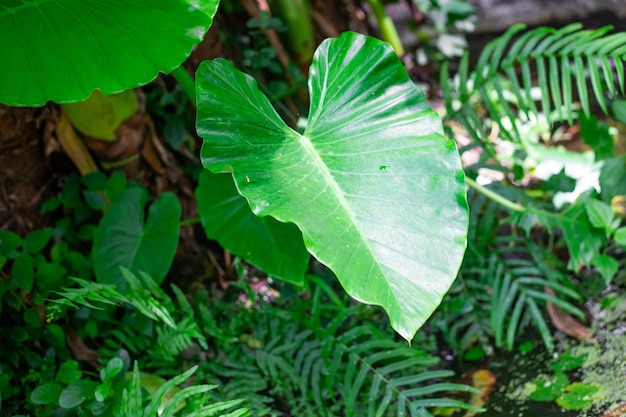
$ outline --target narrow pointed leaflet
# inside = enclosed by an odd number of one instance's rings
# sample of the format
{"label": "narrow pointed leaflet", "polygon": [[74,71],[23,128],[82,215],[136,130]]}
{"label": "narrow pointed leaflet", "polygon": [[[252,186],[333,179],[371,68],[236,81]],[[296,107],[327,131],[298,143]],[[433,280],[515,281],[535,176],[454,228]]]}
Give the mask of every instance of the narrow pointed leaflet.
{"label": "narrow pointed leaflet", "polygon": [[247,199],[254,213],[260,216],[270,215],[283,222],[293,222],[301,229],[308,250],[333,271],[351,296],[365,303],[381,305],[389,315],[392,326],[406,339],[410,339],[436,307],[456,276],[465,249],[468,216],[463,171],[455,144],[443,136],[440,118],[429,108],[423,93],[411,81],[391,47],[379,40],[354,33],[345,33],[341,37],[324,41],[317,50],[310,71],[309,88],[311,103],[307,127],[303,134],[296,133],[282,121],[252,78],[237,71],[226,60],[204,61],[197,73],[198,112],[197,129],[204,142],[201,153],[203,165],[214,172],[232,172],[239,192]]}

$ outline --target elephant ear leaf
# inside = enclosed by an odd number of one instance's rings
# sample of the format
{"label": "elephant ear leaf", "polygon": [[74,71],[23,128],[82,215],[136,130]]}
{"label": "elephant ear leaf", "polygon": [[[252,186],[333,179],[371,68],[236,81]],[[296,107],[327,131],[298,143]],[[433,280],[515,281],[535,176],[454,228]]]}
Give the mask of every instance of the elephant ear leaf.
{"label": "elephant ear leaf", "polygon": [[207,236],[218,241],[224,248],[237,255],[271,275],[300,286],[304,285],[304,279],[310,256],[304,246],[300,230],[293,224],[279,222],[270,216],[262,217],[255,216],[251,211],[246,200],[237,191],[230,174],[213,174],[206,170],[201,173],[195,195],[197,200],[199,216]]}
{"label": "elephant ear leaf", "polygon": [[59,104],[84,100],[97,88],[106,94],[116,93],[145,84],[156,78],[159,71],[167,73],[180,65],[190,53],[192,46],[201,41],[212,22],[220,0],[132,0],[66,0],[44,1],[25,0],[4,2],[0,7],[0,41],[3,63],[0,67],[0,102],[8,105],[41,106],[51,99]]}
{"label": "elephant ear leaf", "polygon": [[116,285],[120,289],[128,288],[128,283],[119,267],[123,267],[135,274],[146,273],[159,285],[163,282],[172,264],[179,239],[179,224],[182,210],[178,198],[173,193],[167,192],[162,194],[151,204],[146,217],[145,212],[148,195],[145,189],[137,187],[130,187],[108,209],[95,232],[92,251],[94,262],[94,270],[97,282]]}
{"label": "elephant ear leaf", "polygon": [[301,135],[284,124],[252,78],[237,71],[224,59],[202,63],[197,74],[198,112],[197,129],[204,142],[201,154],[203,165],[213,172],[232,172],[239,192],[247,199],[255,214],[295,223],[301,230],[308,250],[335,273],[348,293],[361,302],[380,305],[388,312],[393,328],[409,340],[438,305],[456,276],[465,249],[468,218],[463,171],[455,144],[443,136],[441,121],[429,107],[421,90],[412,83],[391,47],[376,39],[353,33],[346,33],[338,38],[324,41],[317,50],[310,70],[309,89],[311,100],[307,129]]}

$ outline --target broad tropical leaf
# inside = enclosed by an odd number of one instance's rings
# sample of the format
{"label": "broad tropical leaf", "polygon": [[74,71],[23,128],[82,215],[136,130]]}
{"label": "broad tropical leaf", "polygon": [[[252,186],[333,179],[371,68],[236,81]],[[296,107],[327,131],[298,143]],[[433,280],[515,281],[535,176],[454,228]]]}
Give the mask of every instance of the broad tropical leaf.
{"label": "broad tropical leaf", "polygon": [[51,100],[61,103],[85,100],[96,87],[107,95],[140,86],[154,79],[160,71],[167,73],[181,64],[189,54],[193,45],[200,42],[211,23],[218,6],[219,0],[109,0],[26,0],[4,2],[0,7],[0,44],[2,48],[3,63],[0,67],[0,103],[11,105],[40,106]]}
{"label": "broad tropical leaf", "polygon": [[147,220],[144,222],[144,212],[148,194],[143,188],[136,187],[126,190],[118,200],[111,204],[96,230],[93,246],[94,269],[97,281],[106,284],[115,284],[120,290],[129,286],[121,271],[120,265],[137,274],[142,271],[149,275],[158,285],[162,282],[171,266],[178,242],[181,208],[177,197],[171,193],[163,193],[149,208]]}
{"label": "broad tropical leaf", "polygon": [[302,286],[309,259],[309,255],[302,240],[302,234],[295,225],[282,223],[271,217],[258,217],[253,214],[246,200],[238,193],[230,174],[213,174],[205,170],[200,177],[196,193],[199,215],[206,233],[210,239],[215,239],[225,248],[268,273],[298,285]]}
{"label": "broad tropical leaf", "polygon": [[284,124],[253,79],[237,71],[224,59],[203,63],[197,73],[198,111],[197,129],[204,142],[201,155],[204,166],[215,173],[232,171],[240,193],[247,198],[255,214],[295,223],[302,231],[308,250],[334,271],[349,294],[358,300],[383,306],[389,314],[392,325],[403,337],[410,339],[437,306],[456,275],[466,246],[467,214],[463,172],[454,142],[444,138],[440,119],[428,106],[423,94],[411,81],[390,46],[376,39],[353,33],[345,33],[339,38],[325,41],[317,50],[311,67],[309,85],[311,104],[308,126],[301,135]]}

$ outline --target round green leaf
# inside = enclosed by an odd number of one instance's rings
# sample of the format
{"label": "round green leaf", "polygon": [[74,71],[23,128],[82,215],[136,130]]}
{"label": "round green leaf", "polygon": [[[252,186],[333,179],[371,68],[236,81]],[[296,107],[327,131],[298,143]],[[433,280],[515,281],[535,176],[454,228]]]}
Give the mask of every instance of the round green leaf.
{"label": "round green leaf", "polygon": [[193,45],[200,42],[211,23],[218,5],[218,0],[132,0],[25,0],[5,2],[0,9],[0,43],[3,47],[3,64],[0,70],[0,102],[9,105],[40,106],[51,100],[61,103],[85,100],[96,87],[106,94],[116,93],[126,89],[138,87],[153,80],[160,71],[167,73],[181,64],[189,54]]}
{"label": "round green leaf", "polygon": [[14,282],[17,287],[22,289],[26,292],[30,292],[32,290],[34,282],[34,262],[32,256],[26,253],[21,253],[14,262],[11,269],[11,274]]}
{"label": "round green leaf", "polygon": [[66,275],[67,271],[64,267],[56,263],[49,263],[47,262],[40,265],[37,269],[35,277],[39,288],[48,289],[53,289],[58,282]]}
{"label": "round green leaf", "polygon": [[45,228],[43,229],[39,229],[32,232],[25,237],[23,245],[25,251],[29,253],[34,254],[41,252],[51,239],[52,235],[52,230],[49,228]]}
{"label": "round green leaf", "polygon": [[270,215],[284,222],[293,222],[302,230],[306,246],[310,252],[334,271],[349,294],[358,300],[383,306],[389,314],[392,326],[409,340],[437,306],[455,278],[465,249],[468,218],[463,171],[455,144],[443,136],[441,121],[429,107],[422,92],[412,83],[391,47],[378,40],[353,33],[345,33],[341,37],[323,42],[316,52],[310,71],[309,87],[311,103],[307,128],[301,135],[284,124],[252,78],[235,71],[227,61],[217,60],[203,63],[197,72],[198,114],[197,129],[204,142],[201,155],[204,166],[215,173],[232,171],[240,193],[247,198],[254,213],[261,216]]}
{"label": "round green leaf", "polygon": [[113,378],[122,370],[124,365],[122,359],[118,357],[113,357],[115,358],[110,359],[105,368],[101,372],[101,376],[102,382]]}
{"label": "round green leaf", "polygon": [[66,340],[65,332],[61,326],[55,323],[51,323],[46,325],[44,335],[47,342],[54,346],[60,347],[65,346]]}
{"label": "round green leaf", "polygon": [[69,360],[60,365],[55,380],[67,385],[79,380],[82,376],[82,373],[79,369],[79,363],[73,360]]}
{"label": "round green leaf", "polygon": [[577,382],[576,382],[569,385],[566,392],[559,396],[556,400],[558,405],[567,410],[581,410],[590,406],[595,401],[603,398],[603,394],[598,386]]}
{"label": "round green leaf", "polygon": [[8,254],[14,251],[20,247],[23,243],[23,239],[13,232],[6,230],[2,230],[0,233],[0,253],[4,254]]}
{"label": "round green leaf", "polygon": [[31,402],[44,405],[57,402],[62,391],[62,387],[56,383],[49,382],[38,386],[32,391],[30,398]]}
{"label": "round green leaf", "polygon": [[196,194],[199,215],[208,238],[216,240],[226,249],[270,274],[298,285],[302,285],[308,264],[309,256],[302,239],[302,234],[294,224],[280,222],[271,217],[258,217],[253,214],[246,200],[238,193],[230,174],[215,174],[205,171],[201,173]]}
{"label": "round green leaf", "polygon": [[177,197],[171,193],[163,193],[150,207],[146,221],[144,221],[144,212],[148,194],[143,188],[136,187],[126,190],[118,200],[112,203],[100,222],[94,237],[93,249],[94,269],[97,281],[107,284],[114,284],[120,288],[126,288],[127,284],[120,270],[121,265],[137,275],[141,271],[148,274],[158,285],[162,282],[171,266],[178,242],[181,208]]}
{"label": "round green leaf", "polygon": [[76,407],[80,405],[87,400],[93,399],[95,390],[97,388],[98,384],[93,381],[87,380],[79,380],[67,386],[61,393],[58,400],[59,406],[68,409]]}
{"label": "round green leaf", "polygon": [[552,376],[542,376],[535,381],[536,389],[529,397],[531,400],[539,402],[549,402],[554,401],[557,397],[563,393],[568,385],[568,377],[563,373],[559,372]]}

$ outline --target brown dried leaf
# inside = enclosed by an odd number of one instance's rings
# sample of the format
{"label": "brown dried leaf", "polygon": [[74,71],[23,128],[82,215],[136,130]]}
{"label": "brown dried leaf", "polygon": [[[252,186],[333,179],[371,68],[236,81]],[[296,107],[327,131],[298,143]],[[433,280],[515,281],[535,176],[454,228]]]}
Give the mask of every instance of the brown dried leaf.
{"label": "brown dried leaf", "polygon": [[623,403],[601,415],[601,417],[622,417],[626,416],[626,403]]}
{"label": "brown dried leaf", "polygon": [[98,168],[82,139],[78,135],[74,129],[69,119],[65,113],[61,112],[59,119],[56,125],[56,135],[62,148],[66,154],[74,163],[82,175],[86,175],[93,172],[97,172]]}
{"label": "brown dried leaf", "polygon": [[63,327],[66,337],[66,342],[76,360],[85,362],[97,369],[99,368],[98,353],[94,350],[87,347],[82,339],[75,330],[65,324]]}
{"label": "brown dried leaf", "polygon": [[[589,330],[578,320],[568,313],[564,313],[561,308],[548,301],[547,304],[547,308],[551,321],[556,328],[569,336],[578,339],[583,339],[588,340],[593,339],[593,337]],[[551,287],[544,287],[544,292],[549,295],[555,296],[555,292]]]}
{"label": "brown dried leaf", "polygon": [[[496,383],[496,377],[492,372],[486,369],[482,369],[472,373],[472,386],[480,391],[480,393],[472,394],[469,404],[476,407],[482,407],[486,402]],[[469,410],[465,413],[464,417],[474,417],[478,412]]]}

